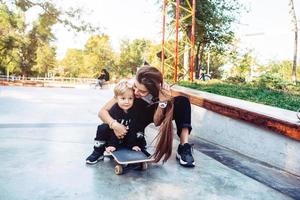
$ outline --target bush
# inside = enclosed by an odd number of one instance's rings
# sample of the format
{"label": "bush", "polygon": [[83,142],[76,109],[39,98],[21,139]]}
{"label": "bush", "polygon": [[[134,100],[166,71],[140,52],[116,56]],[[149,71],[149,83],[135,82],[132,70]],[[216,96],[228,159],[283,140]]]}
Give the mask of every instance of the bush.
{"label": "bush", "polygon": [[229,77],[224,81],[231,83],[245,83],[245,78],[243,77],[237,76],[233,76],[235,77]]}
{"label": "bush", "polygon": [[[285,87],[290,90],[288,92],[276,89],[262,88],[264,87],[257,87],[253,82],[245,84],[239,84],[227,83],[219,81],[215,81],[192,83],[185,81],[181,81],[179,85],[203,91],[221,95],[245,100],[264,104],[290,110],[295,111],[299,108],[300,96],[300,87],[289,83]],[[262,84],[269,85],[269,81],[278,88],[279,83],[277,79],[273,79],[269,80],[270,77],[263,77],[260,83]],[[259,81],[257,80],[256,85]]]}
{"label": "bush", "polygon": [[262,88],[272,89],[279,90],[288,90],[288,85],[290,84],[289,82],[284,80],[281,75],[277,74],[273,74],[266,72],[268,73],[266,73],[259,77],[253,82],[255,86]]}

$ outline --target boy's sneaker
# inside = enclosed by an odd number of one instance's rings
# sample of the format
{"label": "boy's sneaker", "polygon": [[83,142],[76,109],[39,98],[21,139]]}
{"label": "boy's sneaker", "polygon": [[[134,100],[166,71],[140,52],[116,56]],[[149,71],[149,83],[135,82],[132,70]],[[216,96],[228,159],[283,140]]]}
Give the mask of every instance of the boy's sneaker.
{"label": "boy's sneaker", "polygon": [[90,165],[96,164],[99,160],[103,160],[104,158],[104,154],[103,156],[105,148],[101,148],[101,149],[94,148],[94,150],[91,155],[87,157],[86,162],[88,164],[92,164]]}
{"label": "boy's sneaker", "polygon": [[189,143],[185,143],[184,145],[179,144],[176,157],[179,161],[179,162],[182,166],[189,167],[193,167],[195,166],[195,162],[193,157],[192,154],[192,147]]}

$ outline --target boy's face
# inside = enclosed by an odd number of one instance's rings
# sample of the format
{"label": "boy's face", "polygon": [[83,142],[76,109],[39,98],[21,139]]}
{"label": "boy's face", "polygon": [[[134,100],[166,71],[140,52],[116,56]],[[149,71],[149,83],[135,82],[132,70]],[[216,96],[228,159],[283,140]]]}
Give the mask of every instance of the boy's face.
{"label": "boy's face", "polygon": [[134,100],[134,94],[132,90],[128,90],[122,95],[117,96],[117,102],[120,108],[126,111],[132,107]]}

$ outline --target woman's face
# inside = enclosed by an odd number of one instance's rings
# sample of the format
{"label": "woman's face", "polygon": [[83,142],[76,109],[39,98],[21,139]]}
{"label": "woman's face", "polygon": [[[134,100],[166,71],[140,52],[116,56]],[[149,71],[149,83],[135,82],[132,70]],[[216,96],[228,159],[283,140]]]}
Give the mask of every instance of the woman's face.
{"label": "woman's face", "polygon": [[147,96],[149,93],[148,89],[143,85],[144,84],[139,83],[136,79],[133,85],[134,93],[134,94],[136,98],[139,98]]}

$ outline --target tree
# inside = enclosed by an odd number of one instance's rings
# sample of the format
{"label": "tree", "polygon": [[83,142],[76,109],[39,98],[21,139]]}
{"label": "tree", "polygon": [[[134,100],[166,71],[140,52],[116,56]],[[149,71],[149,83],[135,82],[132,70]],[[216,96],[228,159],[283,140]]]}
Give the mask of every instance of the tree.
{"label": "tree", "polygon": [[120,73],[123,76],[136,74],[137,68],[141,66],[145,60],[145,53],[148,47],[151,46],[151,42],[147,40],[143,39],[136,39],[132,41],[127,40],[123,40],[121,44],[120,52],[119,71],[116,73]]}
{"label": "tree", "polygon": [[60,64],[62,67],[63,72],[63,76],[75,77],[79,77],[82,70],[80,70],[83,65],[83,59],[84,55],[82,50],[74,49],[68,49],[66,55],[60,63]]}
{"label": "tree", "polygon": [[[226,49],[226,45],[231,43],[234,37],[234,34],[231,28],[232,23],[234,22],[241,8],[237,0],[196,0],[196,11],[195,16],[196,20],[195,31],[195,66],[196,78],[199,78],[200,70],[199,66],[202,64],[203,56],[204,51],[209,49],[212,46],[219,49],[219,51],[223,51]],[[191,31],[192,23],[190,18],[182,22],[182,24],[186,36],[191,35]],[[181,2],[181,6],[187,7],[191,4],[191,0],[184,0],[179,2]],[[175,19],[175,8],[168,13],[171,17],[171,18]]]}
{"label": "tree", "polygon": [[55,50],[56,49],[48,45],[47,43],[44,43],[39,46],[37,50],[36,63],[36,65],[32,69],[38,73],[38,75],[45,75],[49,73],[51,69],[52,71],[56,65],[56,61],[55,57],[56,55]]}
{"label": "tree", "polygon": [[298,29],[296,13],[294,5],[294,0],[290,0],[289,3],[291,7],[291,9],[290,13],[292,17],[292,21],[294,26],[294,54],[293,58],[292,75],[292,80],[295,84],[297,80],[296,74],[297,60],[297,54],[298,38]]}
{"label": "tree", "polygon": [[90,70],[90,72],[91,72],[89,76],[94,77],[98,76],[101,70],[102,69],[108,67],[111,63],[113,59],[114,53],[111,45],[109,36],[103,34],[101,35],[95,35],[90,37],[87,41],[84,48],[85,58],[84,57],[85,62],[84,66]]}
{"label": "tree", "polygon": [[244,79],[248,78],[251,72],[251,67],[255,65],[256,62],[252,55],[251,56],[252,52],[250,51],[248,51],[241,55],[240,56],[237,52],[233,52],[233,53],[231,56],[231,63],[235,66],[230,69],[230,76],[235,77],[239,77]]}
{"label": "tree", "polygon": [[[0,23],[0,57],[0,70],[4,71],[4,70],[13,60],[20,69],[20,70],[23,75],[31,75],[33,72],[32,67],[37,65],[38,60],[37,51],[44,49],[45,45],[48,46],[50,51],[48,53],[52,54],[50,49],[54,50],[56,49],[49,44],[56,39],[52,31],[53,25],[60,23],[70,30],[81,31],[90,31],[90,32],[98,30],[98,28],[92,26],[88,23],[82,21],[80,17],[82,10],[70,8],[64,10],[60,9],[50,0],[41,1],[35,0],[18,0],[12,1],[6,0],[8,1],[0,1],[0,14],[1,18]],[[25,25],[25,13],[36,7],[40,7],[39,12],[38,19],[31,24]],[[39,65],[38,69],[42,69]],[[47,68],[48,66],[43,67]]]}
{"label": "tree", "polygon": [[20,12],[14,12],[10,10],[6,4],[0,2],[0,58],[0,73],[10,73],[10,72],[14,73],[19,71],[18,61],[19,61],[18,49],[21,45],[21,41],[23,40],[22,33],[25,28],[25,24],[24,19]]}

